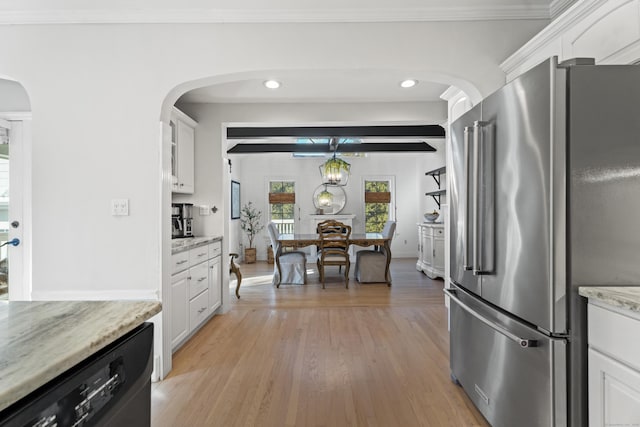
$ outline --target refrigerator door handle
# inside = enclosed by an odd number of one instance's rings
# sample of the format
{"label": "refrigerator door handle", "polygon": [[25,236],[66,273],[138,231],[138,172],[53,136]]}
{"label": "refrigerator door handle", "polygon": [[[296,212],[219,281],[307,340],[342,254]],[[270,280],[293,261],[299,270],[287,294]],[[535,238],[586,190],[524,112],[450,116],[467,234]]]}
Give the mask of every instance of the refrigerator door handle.
{"label": "refrigerator door handle", "polygon": [[473,163],[474,171],[473,194],[473,227],[472,246],[473,250],[472,261],[474,275],[490,274],[493,263],[487,258],[492,257],[493,245],[493,229],[492,225],[494,211],[493,200],[493,181],[492,177],[493,171],[492,153],[488,151],[492,147],[485,142],[483,129],[489,126],[490,122],[476,121],[474,125],[473,136],[474,154]]}
{"label": "refrigerator door handle", "polygon": [[490,321],[461,301],[456,295],[456,289],[444,289],[445,294],[449,296],[454,302],[464,310],[497,332],[517,343],[520,347],[524,348],[537,347],[538,341],[522,338],[510,332],[506,329]]}
{"label": "refrigerator door handle", "polygon": [[465,205],[462,211],[463,217],[463,269],[468,271],[473,269],[473,267],[470,263],[470,251],[469,220],[471,215],[470,210],[470,178],[471,172],[470,151],[471,147],[470,138],[471,138],[470,134],[473,134],[473,127],[464,127],[464,166],[465,188],[465,196],[464,194]]}
{"label": "refrigerator door handle", "polygon": [[478,275],[480,271],[480,267],[479,263],[480,259],[480,248],[479,229],[480,217],[479,200],[480,202],[479,192],[481,191],[480,180],[481,173],[480,172],[480,140],[482,131],[480,128],[480,122],[476,121],[474,124],[473,141],[473,205],[472,218],[473,224],[472,247],[472,256],[473,274]]}

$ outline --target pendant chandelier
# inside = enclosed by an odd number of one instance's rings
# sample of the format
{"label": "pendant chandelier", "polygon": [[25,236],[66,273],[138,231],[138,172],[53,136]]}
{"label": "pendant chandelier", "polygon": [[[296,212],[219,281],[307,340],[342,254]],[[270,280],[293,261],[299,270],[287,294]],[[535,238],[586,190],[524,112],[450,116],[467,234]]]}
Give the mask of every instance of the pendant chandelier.
{"label": "pendant chandelier", "polygon": [[332,205],[333,201],[333,195],[331,192],[327,191],[327,185],[325,185],[325,187],[323,191],[319,193],[317,197],[318,205],[321,207],[328,207]]}
{"label": "pendant chandelier", "polygon": [[329,159],[319,167],[322,179],[322,183],[335,186],[344,186],[347,184],[350,174],[350,164],[343,160],[336,157],[335,150],[334,152],[333,157]]}

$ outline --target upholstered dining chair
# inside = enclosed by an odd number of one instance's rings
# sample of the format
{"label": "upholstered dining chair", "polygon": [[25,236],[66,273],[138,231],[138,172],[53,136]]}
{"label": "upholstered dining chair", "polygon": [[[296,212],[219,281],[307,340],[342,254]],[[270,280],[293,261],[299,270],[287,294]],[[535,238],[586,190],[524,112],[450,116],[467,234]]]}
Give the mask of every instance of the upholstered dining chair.
{"label": "upholstered dining chair", "polygon": [[349,253],[349,239],[351,232],[351,226],[335,221],[326,221],[318,225],[318,229],[320,240],[320,246],[317,260],[317,264],[323,289],[325,288],[325,266],[339,266],[339,270],[345,265],[345,285],[348,289],[350,264]]}
{"label": "upholstered dining chair", "polygon": [[[307,279],[306,266],[306,256],[304,252],[299,251],[285,252],[281,253],[280,243],[278,242],[279,232],[275,223],[271,222],[267,225],[267,229],[271,242],[274,254],[274,271],[273,284],[279,287],[281,283],[290,284],[305,284]],[[279,264],[280,269],[277,268]]]}
{"label": "upholstered dining chair", "polygon": [[[357,252],[356,258],[355,275],[356,279],[362,283],[391,283],[390,277],[386,277],[386,266],[391,254],[381,246],[374,250],[364,250]],[[382,236],[389,239],[389,246],[395,231],[396,225],[396,221],[387,221],[382,231]]]}

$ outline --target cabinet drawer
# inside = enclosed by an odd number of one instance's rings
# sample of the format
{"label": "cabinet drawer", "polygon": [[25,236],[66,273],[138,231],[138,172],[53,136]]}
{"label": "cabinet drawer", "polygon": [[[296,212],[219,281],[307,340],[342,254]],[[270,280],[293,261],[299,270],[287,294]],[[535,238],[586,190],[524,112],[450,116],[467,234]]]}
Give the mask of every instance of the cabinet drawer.
{"label": "cabinet drawer", "polygon": [[208,307],[209,301],[208,289],[204,292],[203,292],[195,298],[190,301],[189,306],[190,317],[189,318],[189,323],[190,331],[192,331],[197,327],[208,317],[209,313]]}
{"label": "cabinet drawer", "polygon": [[197,247],[189,250],[189,266],[193,266],[209,259],[209,250],[208,245]]}
{"label": "cabinet drawer", "polygon": [[589,346],[609,355],[635,369],[640,370],[640,341],[631,337],[636,337],[640,336],[640,321],[616,312],[605,309],[601,307],[590,304],[588,306],[588,338]]}
{"label": "cabinet drawer", "polygon": [[434,237],[437,237],[444,238],[444,229],[438,228],[433,230],[434,232]]}
{"label": "cabinet drawer", "polygon": [[192,267],[189,271],[190,275],[189,286],[189,298],[191,299],[199,294],[208,287],[208,263],[202,263]]}
{"label": "cabinet drawer", "polygon": [[222,242],[214,242],[209,245],[209,258],[213,258],[217,256],[220,256],[222,252],[221,243]]}
{"label": "cabinet drawer", "polygon": [[425,226],[421,227],[423,237],[424,236],[432,236],[433,234],[433,229],[430,227],[423,227]]}
{"label": "cabinet drawer", "polygon": [[172,275],[184,270],[186,270],[189,266],[189,251],[185,251],[179,253],[173,254],[171,259],[172,261],[171,273]]}

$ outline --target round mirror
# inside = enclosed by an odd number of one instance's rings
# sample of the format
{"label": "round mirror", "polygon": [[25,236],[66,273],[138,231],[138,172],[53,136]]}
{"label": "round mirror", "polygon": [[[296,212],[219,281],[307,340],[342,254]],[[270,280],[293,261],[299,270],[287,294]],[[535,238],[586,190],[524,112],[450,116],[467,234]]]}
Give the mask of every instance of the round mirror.
{"label": "round mirror", "polygon": [[313,195],[313,201],[315,208],[323,214],[337,214],[341,212],[346,203],[346,194],[343,187],[326,184],[322,184],[316,188]]}

